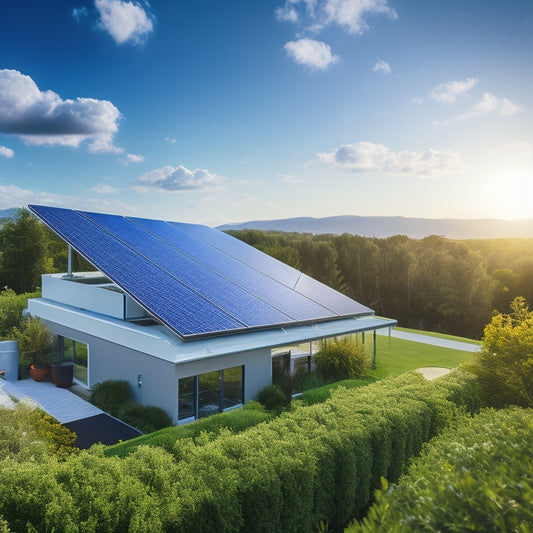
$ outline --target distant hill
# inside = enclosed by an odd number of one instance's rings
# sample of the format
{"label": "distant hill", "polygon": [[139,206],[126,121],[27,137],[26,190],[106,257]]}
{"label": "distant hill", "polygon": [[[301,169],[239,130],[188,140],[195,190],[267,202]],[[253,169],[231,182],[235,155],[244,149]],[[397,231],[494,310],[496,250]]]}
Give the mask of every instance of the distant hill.
{"label": "distant hill", "polygon": [[395,235],[406,235],[412,238],[419,239],[431,235],[440,235],[448,238],[461,240],[470,239],[505,238],[514,237],[533,238],[533,219],[512,221],[496,219],[428,219],[421,218],[358,216],[347,215],[321,218],[304,217],[273,220],[253,221],[241,223],[220,225],[216,228],[223,231],[229,230],[254,229],[266,231],[271,230],[276,231],[321,234],[327,233],[336,234],[346,233],[368,237],[374,237],[383,238]]}
{"label": "distant hill", "polygon": [[18,209],[19,208],[10,208],[6,209],[0,210],[0,219],[11,218],[9,219],[14,219],[16,216]]}

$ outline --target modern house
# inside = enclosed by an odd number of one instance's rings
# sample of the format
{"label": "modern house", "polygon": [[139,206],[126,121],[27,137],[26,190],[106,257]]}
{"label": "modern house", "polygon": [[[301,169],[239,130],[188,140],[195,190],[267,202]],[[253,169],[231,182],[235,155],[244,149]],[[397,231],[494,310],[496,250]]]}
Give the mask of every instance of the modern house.
{"label": "modern house", "polygon": [[160,406],[168,412],[176,424],[232,408],[254,398],[276,375],[309,369],[317,340],[349,334],[394,327],[397,321],[376,317],[372,310],[231,236],[206,226],[87,212],[41,206],[29,206],[32,212],[97,268],[97,272],[71,273],[42,275],[42,298],[30,300],[28,306],[31,314],[45,320],[59,339],[59,352],[64,359],[73,361],[75,381],[89,389],[97,383],[111,379],[128,380],[135,392],[135,398],[140,404]]}

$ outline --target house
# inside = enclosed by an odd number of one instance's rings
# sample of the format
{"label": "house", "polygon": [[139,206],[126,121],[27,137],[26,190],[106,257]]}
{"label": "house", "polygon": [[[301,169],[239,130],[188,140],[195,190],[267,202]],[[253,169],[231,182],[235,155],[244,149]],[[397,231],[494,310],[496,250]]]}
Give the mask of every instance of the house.
{"label": "house", "polygon": [[67,274],[47,274],[42,276],[42,297],[28,302],[29,313],[46,321],[58,338],[59,353],[63,359],[74,361],[74,381],[89,389],[97,383],[111,379],[127,380],[133,387],[136,402],[164,407],[176,424],[232,408],[256,397],[257,393],[279,375],[310,368],[313,353],[319,340],[343,335],[394,327],[397,321],[376,317],[372,310],[321,283],[226,234],[206,226],[30,205],[31,211],[97,268],[97,272],[71,273],[70,264]]}

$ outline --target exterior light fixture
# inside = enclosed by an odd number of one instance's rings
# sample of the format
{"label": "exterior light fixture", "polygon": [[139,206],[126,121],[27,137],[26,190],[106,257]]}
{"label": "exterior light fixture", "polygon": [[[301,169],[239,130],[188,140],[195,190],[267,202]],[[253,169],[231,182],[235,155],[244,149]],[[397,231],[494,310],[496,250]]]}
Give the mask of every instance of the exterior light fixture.
{"label": "exterior light fixture", "polygon": [[137,377],[138,379],[138,387],[141,387],[142,385],[142,375],[140,374],[139,373]]}

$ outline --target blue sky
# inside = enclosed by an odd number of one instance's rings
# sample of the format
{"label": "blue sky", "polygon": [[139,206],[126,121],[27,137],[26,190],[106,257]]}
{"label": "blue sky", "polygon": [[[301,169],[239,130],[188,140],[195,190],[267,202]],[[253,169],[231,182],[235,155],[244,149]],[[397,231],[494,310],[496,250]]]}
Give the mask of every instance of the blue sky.
{"label": "blue sky", "polygon": [[149,3],[114,0],[3,0],[0,13],[0,209],[32,203],[209,224],[301,216],[361,215],[442,218],[533,218],[533,31],[533,2],[526,0],[249,0],[207,1],[154,0]]}

